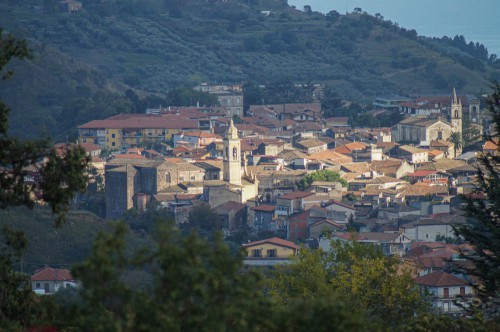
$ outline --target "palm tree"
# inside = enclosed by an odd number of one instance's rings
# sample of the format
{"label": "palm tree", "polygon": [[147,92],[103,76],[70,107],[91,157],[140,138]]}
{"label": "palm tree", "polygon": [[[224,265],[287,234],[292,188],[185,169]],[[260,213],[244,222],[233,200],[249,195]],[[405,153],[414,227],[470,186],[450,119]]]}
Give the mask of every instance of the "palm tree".
{"label": "palm tree", "polygon": [[454,150],[454,158],[457,157],[457,151],[462,149],[463,145],[463,141],[462,134],[459,132],[453,132],[447,140],[449,142],[453,144]]}

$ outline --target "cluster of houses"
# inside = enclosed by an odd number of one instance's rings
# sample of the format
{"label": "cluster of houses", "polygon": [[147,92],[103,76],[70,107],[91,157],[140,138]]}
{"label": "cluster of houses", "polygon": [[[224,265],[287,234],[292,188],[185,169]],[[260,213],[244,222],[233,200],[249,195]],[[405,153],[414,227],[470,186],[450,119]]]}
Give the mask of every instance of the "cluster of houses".
{"label": "cluster of houses", "polygon": [[[330,238],[342,241],[356,241],[380,247],[385,254],[400,257],[402,262],[410,267],[416,283],[432,292],[437,307],[445,312],[456,313],[463,309],[454,301],[459,299],[465,305],[472,300],[472,289],[467,276],[453,274],[448,262],[458,258],[459,247],[452,226],[466,223],[467,219],[460,213],[461,195],[476,195],[477,157],[484,153],[497,153],[497,142],[487,141],[480,150],[462,153],[462,146],[453,143],[450,137],[462,134],[463,117],[469,117],[472,125],[482,132],[488,132],[488,119],[477,98],[457,95],[455,91],[449,96],[409,98],[394,96],[378,98],[373,105],[378,108],[397,109],[407,116],[392,128],[350,128],[347,117],[324,118],[320,103],[264,105],[252,105],[246,114],[226,108],[237,102],[243,104],[242,96],[236,88],[200,88],[217,93],[222,97],[219,107],[173,107],[149,110],[147,114],[122,114],[107,119],[91,121],[78,127],[79,142],[92,157],[92,162],[105,179],[106,219],[116,219],[132,208],[143,211],[154,206],[166,208],[174,215],[177,223],[187,223],[190,209],[206,202],[220,215],[223,233],[229,235],[244,229],[253,233],[274,233],[276,237],[243,244],[246,253],[245,267],[271,267],[277,264],[287,264],[293,256],[299,254],[299,245],[330,251]],[[309,187],[299,190],[298,184],[307,174],[323,170],[336,171],[345,182],[313,181]],[[106,158],[98,158],[102,151],[114,152]]]}

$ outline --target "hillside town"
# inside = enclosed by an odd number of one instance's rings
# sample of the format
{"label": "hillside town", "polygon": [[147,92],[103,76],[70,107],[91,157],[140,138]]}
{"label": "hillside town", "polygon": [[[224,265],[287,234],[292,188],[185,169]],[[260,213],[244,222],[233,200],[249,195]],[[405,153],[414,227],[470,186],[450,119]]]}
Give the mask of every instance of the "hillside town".
{"label": "hillside town", "polygon": [[[454,90],[447,96],[421,96],[412,98],[393,95],[377,97],[373,104],[374,112],[397,110],[405,115],[403,120],[389,128],[351,128],[346,117],[324,118],[320,103],[263,105],[251,105],[245,115],[243,111],[243,94],[240,86],[202,85],[201,90],[218,96],[219,107],[165,107],[149,109],[143,114],[121,114],[102,120],[95,120],[78,126],[78,142],[89,154],[94,171],[91,180],[105,196],[105,219],[118,219],[131,209],[143,213],[150,209],[167,209],[178,224],[189,223],[190,210],[205,205],[217,213],[223,235],[229,236],[244,232],[259,240],[240,244],[245,253],[244,268],[266,268],[289,263],[302,247],[330,251],[331,240],[352,241],[379,247],[385,255],[398,257],[401,267],[411,272],[415,282],[433,295],[433,304],[445,313],[460,314],[475,298],[470,277],[452,272],[451,261],[459,259],[459,253],[472,249],[458,240],[453,227],[468,222],[462,211],[463,197],[481,197],[476,188],[477,158],[486,153],[497,153],[497,142],[487,140],[475,145],[481,147],[463,152],[464,117],[480,138],[491,131],[488,113],[474,96],[460,95]],[[65,284],[73,285],[75,281],[69,271],[46,268],[36,272],[31,280],[37,292],[51,294],[56,286],[40,279],[44,275],[58,275]],[[66,145],[60,143],[57,147],[63,153]],[[337,180],[328,178],[333,174]]]}

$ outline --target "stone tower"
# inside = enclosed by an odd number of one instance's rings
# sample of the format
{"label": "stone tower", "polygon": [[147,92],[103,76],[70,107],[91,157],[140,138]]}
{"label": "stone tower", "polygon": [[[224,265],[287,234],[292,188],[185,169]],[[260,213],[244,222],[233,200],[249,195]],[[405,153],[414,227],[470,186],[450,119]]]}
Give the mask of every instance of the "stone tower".
{"label": "stone tower", "polygon": [[231,184],[237,185],[241,185],[242,174],[241,159],[241,143],[238,134],[238,132],[231,119],[227,135],[224,139],[224,150],[223,175],[223,179]]}
{"label": "stone tower", "polygon": [[460,99],[457,96],[455,88],[453,90],[453,97],[451,105],[450,114],[450,119],[452,127],[452,132],[457,132],[462,133],[462,107]]}

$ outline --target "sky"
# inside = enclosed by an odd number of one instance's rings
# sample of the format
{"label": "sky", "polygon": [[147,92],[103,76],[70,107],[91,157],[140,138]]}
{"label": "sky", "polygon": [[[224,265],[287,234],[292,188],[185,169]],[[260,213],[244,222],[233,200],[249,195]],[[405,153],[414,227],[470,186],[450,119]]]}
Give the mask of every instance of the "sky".
{"label": "sky", "polygon": [[336,10],[342,14],[349,12],[358,7],[370,14],[380,13],[385,19],[394,22],[407,29],[415,29],[419,35],[435,37],[463,35],[468,42],[472,41],[481,43],[488,48],[489,52],[500,56],[500,0],[381,0],[288,0],[288,5],[295,5],[298,9],[302,9],[304,5],[310,5],[313,11],[326,13],[332,10]]}

